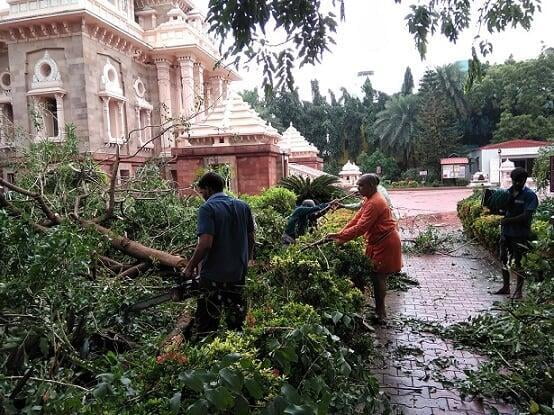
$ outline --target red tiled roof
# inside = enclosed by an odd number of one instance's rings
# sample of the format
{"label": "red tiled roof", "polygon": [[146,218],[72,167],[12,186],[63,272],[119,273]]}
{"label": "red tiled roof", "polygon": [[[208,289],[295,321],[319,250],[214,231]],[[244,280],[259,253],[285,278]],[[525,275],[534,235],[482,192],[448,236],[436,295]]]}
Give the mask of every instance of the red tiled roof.
{"label": "red tiled roof", "polygon": [[440,159],[440,164],[443,165],[462,164],[468,164],[469,162],[468,158],[464,157],[454,157],[450,158],[444,158]]}
{"label": "red tiled roof", "polygon": [[508,141],[499,143],[491,144],[481,147],[480,149],[503,149],[514,148],[535,147],[540,147],[544,146],[553,145],[554,143],[545,141],[532,140],[528,139],[516,139]]}

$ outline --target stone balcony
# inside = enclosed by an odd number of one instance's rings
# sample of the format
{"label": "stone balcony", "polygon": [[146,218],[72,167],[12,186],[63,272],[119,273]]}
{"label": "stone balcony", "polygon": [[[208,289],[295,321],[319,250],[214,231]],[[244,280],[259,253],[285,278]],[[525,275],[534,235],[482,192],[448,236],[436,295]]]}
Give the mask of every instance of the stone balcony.
{"label": "stone balcony", "polygon": [[86,11],[95,16],[123,30],[139,40],[143,40],[144,34],[144,30],[135,22],[130,9],[125,11],[118,8],[108,0],[8,0],[9,12],[4,11],[0,12],[0,23],[6,22],[12,20],[19,20],[23,18],[32,18],[52,16],[74,12]]}

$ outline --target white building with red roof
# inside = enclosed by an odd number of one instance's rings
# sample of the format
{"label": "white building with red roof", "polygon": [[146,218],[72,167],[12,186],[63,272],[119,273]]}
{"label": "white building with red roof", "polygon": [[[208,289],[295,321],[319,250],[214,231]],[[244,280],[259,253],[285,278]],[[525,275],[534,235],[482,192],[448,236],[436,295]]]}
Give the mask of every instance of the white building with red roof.
{"label": "white building with red roof", "polygon": [[532,172],[534,160],[538,157],[539,150],[545,147],[554,145],[554,142],[549,142],[526,139],[516,139],[509,141],[487,145],[473,151],[469,155],[471,173],[482,172],[489,178],[490,183],[498,185],[501,180],[501,172],[500,167],[502,163],[508,160],[512,162],[515,167],[523,167],[530,173]]}

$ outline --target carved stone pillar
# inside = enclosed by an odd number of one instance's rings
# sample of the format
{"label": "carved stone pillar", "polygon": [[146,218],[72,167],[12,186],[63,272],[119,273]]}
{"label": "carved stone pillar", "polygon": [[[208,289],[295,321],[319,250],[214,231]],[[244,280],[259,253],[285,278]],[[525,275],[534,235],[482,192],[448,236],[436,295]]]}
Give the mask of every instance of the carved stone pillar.
{"label": "carved stone pillar", "polygon": [[212,103],[213,101],[212,106],[214,106],[222,100],[223,94],[223,81],[221,76],[212,76],[210,79],[211,87]]}
{"label": "carved stone pillar", "polygon": [[112,141],[110,120],[109,107],[110,97],[104,96],[102,98],[101,96],[103,106],[102,113],[103,113],[103,117],[105,130],[104,135],[105,133],[105,139],[103,140],[107,143],[108,143]]}
{"label": "carved stone pillar", "polygon": [[199,119],[204,117],[205,102],[204,101],[204,71],[205,67],[202,63],[198,62],[194,64],[194,73],[195,95],[195,108],[200,115]]}
{"label": "carved stone pillar", "polygon": [[144,142],[144,132],[143,127],[141,123],[141,119],[140,112],[141,110],[139,106],[135,106],[135,117],[136,121],[135,123],[139,140],[139,144],[142,145]]}
{"label": "carved stone pillar", "polygon": [[227,79],[222,81],[222,98],[225,99],[228,97],[228,90],[229,82]]}
{"label": "carved stone pillar", "polygon": [[151,124],[152,126],[151,119],[151,110],[146,110],[145,124],[144,135],[144,142],[148,144],[145,145],[146,148],[152,148],[154,144],[150,141],[152,137],[151,130]]}
{"label": "carved stone pillar", "polygon": [[194,59],[190,56],[179,56],[178,60],[180,68],[181,76],[182,99],[183,103],[183,114],[185,117],[189,117],[193,115],[194,105]]}
{"label": "carved stone pillar", "polygon": [[212,101],[211,86],[209,82],[205,82],[204,85],[204,93],[205,111],[206,116],[207,114],[212,108]]}
{"label": "carved stone pillar", "polygon": [[[156,58],[155,62],[157,73],[160,107],[160,115],[162,124],[172,116],[172,109],[170,85],[169,60],[162,58]],[[166,132],[161,138],[161,142],[162,152],[167,152],[173,145],[173,140],[172,135]]]}
{"label": "carved stone pillar", "polygon": [[57,118],[58,130],[58,138],[59,140],[63,140],[65,136],[65,122],[64,111],[63,98],[63,94],[59,93],[57,93],[56,95],[55,93],[56,107]]}
{"label": "carved stone pillar", "polygon": [[5,104],[1,103],[0,104],[0,146],[1,148],[3,143],[4,144],[6,140],[5,124]]}
{"label": "carved stone pillar", "polygon": [[120,143],[124,143],[125,141],[125,121],[124,106],[124,102],[122,101],[117,101],[118,110],[119,116],[119,120],[117,132],[118,137],[117,138],[117,142]]}

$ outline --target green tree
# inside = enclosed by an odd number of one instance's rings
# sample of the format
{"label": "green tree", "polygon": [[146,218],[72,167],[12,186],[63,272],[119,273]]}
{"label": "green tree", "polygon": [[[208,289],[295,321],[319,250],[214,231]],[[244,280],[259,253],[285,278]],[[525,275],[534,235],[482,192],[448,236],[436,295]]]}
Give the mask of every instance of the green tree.
{"label": "green tree", "polygon": [[395,95],[388,100],[384,110],[378,113],[374,128],[379,141],[380,148],[386,153],[398,159],[402,162],[404,167],[408,166],[413,157],[415,147],[416,133],[415,135],[418,100],[416,96],[412,95],[403,96],[399,95]]}
{"label": "green tree", "polygon": [[[471,117],[472,121],[479,120],[483,125],[481,142],[488,142],[494,136],[494,140],[503,140],[515,137],[507,134],[523,134],[527,131],[539,138],[546,138],[550,134],[547,126],[552,124],[554,113],[554,57],[550,54],[541,54],[538,58],[517,62],[510,60],[504,64],[491,66],[486,69],[482,80],[474,85],[467,95],[467,100],[472,112]],[[505,114],[501,124],[501,116],[504,112]],[[502,130],[495,134],[497,128]],[[527,115],[531,117],[520,117]]]}
{"label": "green tree", "polygon": [[463,133],[463,125],[466,118],[466,106],[463,90],[464,76],[456,65],[447,65],[426,72],[420,84],[419,93],[419,107],[417,117],[417,142],[415,152],[415,164],[419,167],[425,167],[434,177],[440,173],[439,159],[458,151]]}
{"label": "green tree", "polygon": [[417,116],[417,143],[415,147],[415,157],[418,166],[424,167],[435,175],[439,175],[440,171],[440,158],[447,157],[459,150],[462,134],[462,130],[460,126],[459,121],[453,108],[441,95],[437,94],[433,96],[422,97],[422,103]]}
{"label": "green tree", "polygon": [[387,156],[379,150],[377,150],[370,154],[363,152],[359,155],[356,161],[358,165],[363,173],[377,173],[378,167],[380,167],[380,174],[381,178],[391,180],[397,180],[400,175],[400,170],[397,161],[392,157]]}
{"label": "green tree", "polygon": [[[284,2],[279,0],[260,0],[242,1],[210,0],[207,19],[210,32],[219,36],[225,59],[233,56],[237,65],[242,61],[259,63],[263,69],[265,92],[271,92],[275,82],[277,90],[286,85],[291,91],[293,87],[293,70],[296,64],[301,65],[319,63],[324,53],[328,51],[334,42],[333,38],[337,25],[337,13],[343,20],[345,15],[345,0],[333,2],[334,8],[323,7],[321,0]],[[442,0],[427,0],[417,3],[413,0],[411,10],[406,18],[408,31],[413,35],[417,49],[422,57],[426,55],[429,35],[438,32],[454,44],[462,32],[470,27],[470,23],[474,22],[476,28],[486,28],[489,33],[499,32],[508,27],[522,27],[528,30],[531,26],[535,13],[539,11],[541,0],[491,0],[482,5],[478,2]],[[276,32],[276,36],[286,40],[273,47],[266,37],[266,27],[271,27]],[[483,56],[492,50],[492,45],[487,40],[481,40],[477,46]],[[472,19],[472,13],[476,13],[477,19]],[[474,47],[471,52],[477,57]]]}
{"label": "green tree", "polygon": [[542,115],[534,116],[530,114],[526,114],[514,116],[508,111],[504,111],[501,115],[500,120],[493,134],[493,142],[499,142],[522,138],[543,140],[550,139],[554,139],[554,117],[546,117]]}
{"label": "green tree", "polygon": [[403,83],[401,89],[401,94],[404,95],[408,95],[412,94],[414,86],[414,82],[411,70],[412,69],[408,66],[405,71]]}

